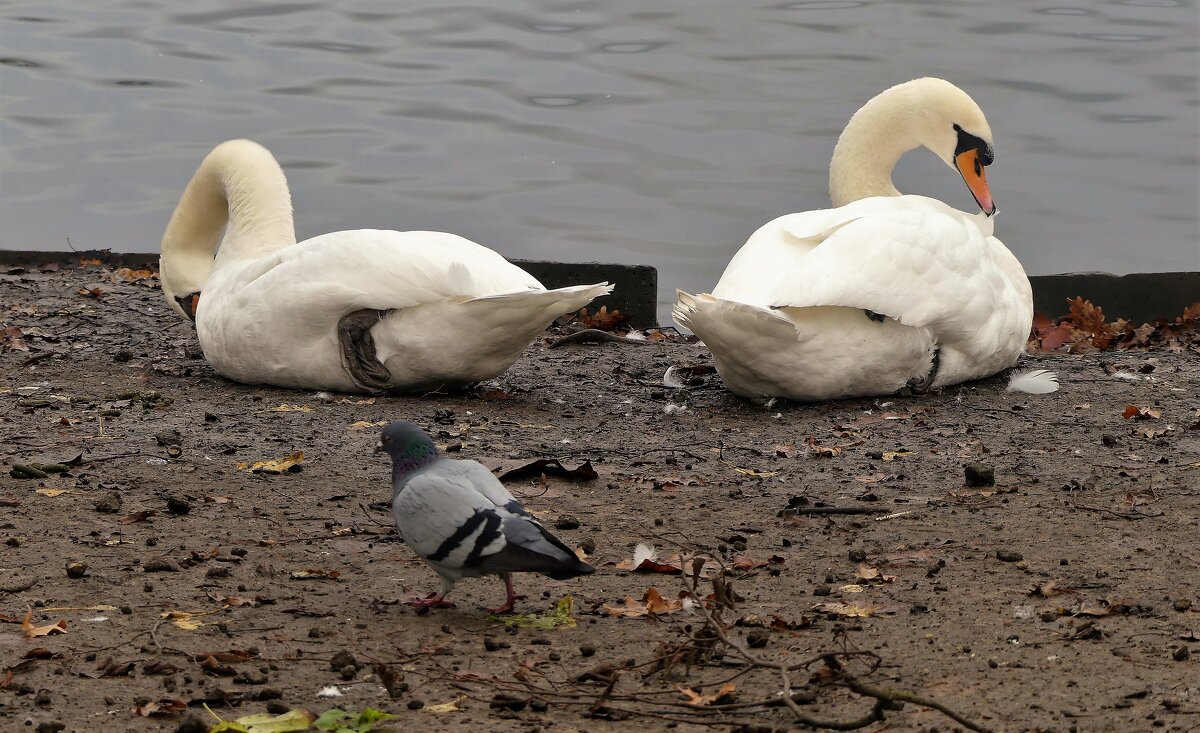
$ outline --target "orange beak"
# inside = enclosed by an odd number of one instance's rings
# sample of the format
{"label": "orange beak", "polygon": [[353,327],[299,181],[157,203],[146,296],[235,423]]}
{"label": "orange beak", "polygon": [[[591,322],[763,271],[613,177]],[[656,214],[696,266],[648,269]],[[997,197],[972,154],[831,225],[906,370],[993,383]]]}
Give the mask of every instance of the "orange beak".
{"label": "orange beak", "polygon": [[200,293],[193,293],[186,296],[178,296],[175,299],[180,308],[188,318],[194,322],[196,318]]}
{"label": "orange beak", "polygon": [[988,216],[992,216],[997,210],[986,181],[984,173],[984,167],[980,161],[978,150],[972,149],[963,152],[955,157],[955,164],[972,194],[983,212]]}

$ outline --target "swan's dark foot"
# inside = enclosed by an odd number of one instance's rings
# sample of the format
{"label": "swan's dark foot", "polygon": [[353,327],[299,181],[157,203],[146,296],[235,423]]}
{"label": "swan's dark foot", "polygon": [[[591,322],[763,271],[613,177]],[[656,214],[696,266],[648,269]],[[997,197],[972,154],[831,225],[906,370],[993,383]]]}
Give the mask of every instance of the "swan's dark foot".
{"label": "swan's dark foot", "polygon": [[922,378],[913,378],[908,381],[907,385],[911,390],[913,394],[926,394],[931,388],[938,374],[940,363],[940,347],[935,347],[929,372]]}
{"label": "swan's dark foot", "polygon": [[868,309],[863,309],[865,314],[868,318],[870,320],[874,322],[883,322],[887,317],[883,314],[877,313]]}
{"label": "swan's dark foot", "polygon": [[390,374],[386,367],[377,359],[374,342],[370,332],[371,327],[390,312],[389,310],[363,309],[346,314],[339,320],[337,330],[343,365],[357,383],[372,391],[384,391],[389,388]]}

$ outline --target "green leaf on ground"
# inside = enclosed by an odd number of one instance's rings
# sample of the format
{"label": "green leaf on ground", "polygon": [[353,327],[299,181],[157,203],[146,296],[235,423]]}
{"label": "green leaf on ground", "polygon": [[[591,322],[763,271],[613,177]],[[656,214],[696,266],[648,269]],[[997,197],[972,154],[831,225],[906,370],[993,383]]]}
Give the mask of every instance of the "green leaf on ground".
{"label": "green leaf on ground", "polygon": [[509,627],[516,627],[540,629],[549,629],[559,627],[571,628],[576,626],[576,620],[571,614],[574,599],[570,594],[560,599],[551,609],[544,613],[518,614],[501,616],[495,615],[489,616],[490,620],[502,622]]}
{"label": "green leaf on ground", "polygon": [[388,713],[372,708],[366,708],[356,716],[352,716],[344,710],[337,708],[333,708],[322,713],[314,722],[314,727],[318,730],[334,733],[369,733],[374,730],[374,725],[381,721],[396,717]]}

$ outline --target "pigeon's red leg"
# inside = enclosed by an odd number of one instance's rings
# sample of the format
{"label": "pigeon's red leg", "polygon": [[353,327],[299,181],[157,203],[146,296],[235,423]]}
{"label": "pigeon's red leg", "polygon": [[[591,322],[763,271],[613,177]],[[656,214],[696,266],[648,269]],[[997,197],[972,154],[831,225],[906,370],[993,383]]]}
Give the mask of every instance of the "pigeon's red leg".
{"label": "pigeon's red leg", "polygon": [[524,600],[526,596],[516,594],[513,584],[511,573],[503,573],[502,577],[505,583],[506,593],[506,601],[502,606],[492,609],[486,609],[495,614],[503,614],[510,613],[514,607],[515,601],[520,600]]}
{"label": "pigeon's red leg", "polygon": [[405,605],[417,607],[442,608],[456,608],[456,604],[443,600],[446,595],[442,592],[436,592],[424,598],[416,598],[406,602]]}

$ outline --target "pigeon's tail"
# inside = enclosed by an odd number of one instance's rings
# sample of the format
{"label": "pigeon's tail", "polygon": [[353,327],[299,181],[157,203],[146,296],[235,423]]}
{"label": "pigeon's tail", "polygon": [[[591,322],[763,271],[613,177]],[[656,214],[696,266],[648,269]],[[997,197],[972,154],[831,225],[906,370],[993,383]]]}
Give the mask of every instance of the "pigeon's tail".
{"label": "pigeon's tail", "polygon": [[583,575],[590,575],[596,571],[595,567],[576,559],[573,567],[566,568],[552,572],[543,573],[554,580],[564,580]]}
{"label": "pigeon's tail", "polygon": [[507,543],[498,551],[480,559],[480,567],[485,571],[494,573],[509,572],[535,572],[557,580],[563,580],[595,572],[595,568],[581,561],[574,552],[537,522],[524,515],[507,518],[503,525],[503,536]]}

